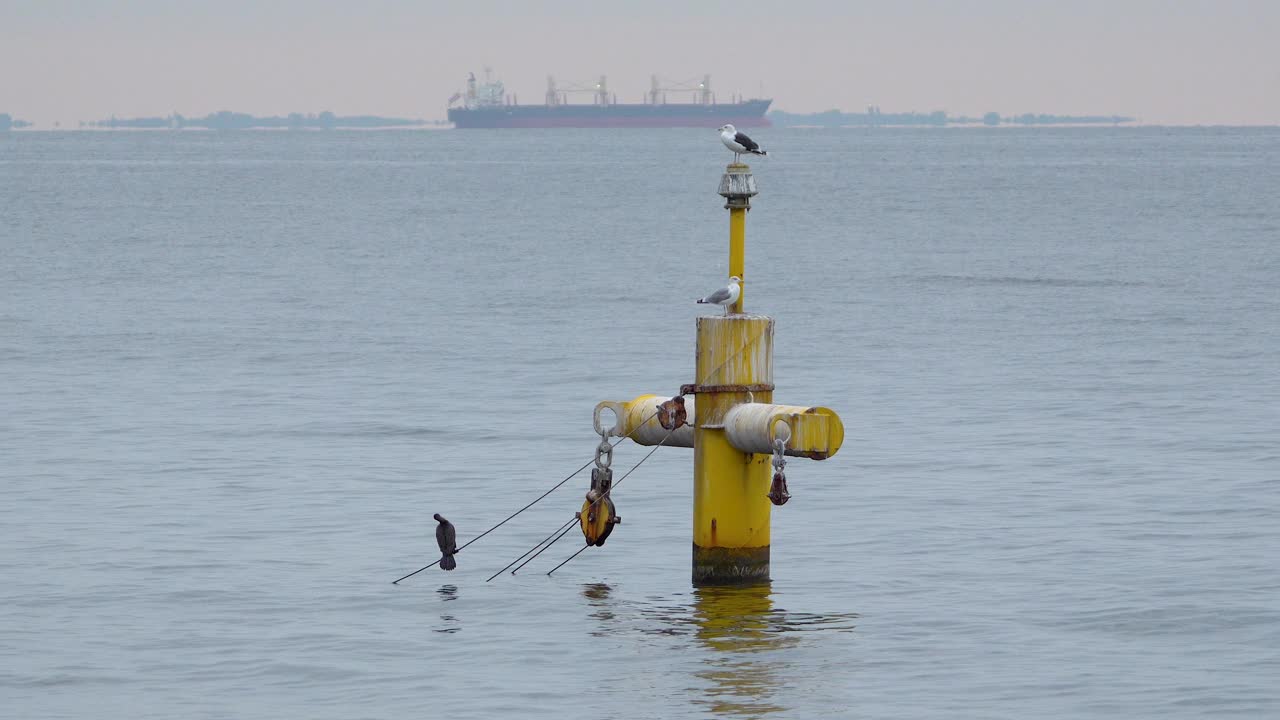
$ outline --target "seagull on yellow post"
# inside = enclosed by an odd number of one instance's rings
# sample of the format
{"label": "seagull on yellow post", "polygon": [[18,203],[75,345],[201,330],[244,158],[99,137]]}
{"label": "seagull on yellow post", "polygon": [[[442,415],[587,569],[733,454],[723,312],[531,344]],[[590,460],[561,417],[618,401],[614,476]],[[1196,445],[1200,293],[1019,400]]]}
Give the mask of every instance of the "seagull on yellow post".
{"label": "seagull on yellow post", "polygon": [[737,276],[730,277],[728,285],[715,291],[709,295],[696,301],[700,304],[713,304],[720,305],[725,307],[725,314],[729,315],[729,310],[737,301],[741,295],[741,279]]}
{"label": "seagull on yellow post", "polygon": [[735,154],[735,163],[739,163],[741,154],[753,154],[763,156],[767,155],[766,151],[760,149],[759,145],[748,136],[736,130],[735,125],[727,124],[719,128],[720,136],[723,144]]}

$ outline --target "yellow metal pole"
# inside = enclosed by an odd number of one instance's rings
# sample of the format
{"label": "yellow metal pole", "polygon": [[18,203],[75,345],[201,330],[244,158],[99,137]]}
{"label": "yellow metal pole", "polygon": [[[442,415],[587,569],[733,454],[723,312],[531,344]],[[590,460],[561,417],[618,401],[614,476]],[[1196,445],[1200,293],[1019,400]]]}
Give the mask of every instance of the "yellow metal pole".
{"label": "yellow metal pole", "polygon": [[[741,295],[728,316],[705,316],[697,319],[696,380],[694,392],[698,395],[694,418],[693,581],[697,584],[737,583],[768,580],[769,572],[770,520],[770,455],[741,452],[730,444],[724,425],[724,417],[733,406],[746,402],[771,402],[773,387],[773,322],[770,317],[742,315]],[[749,166],[735,163],[727,167],[719,189],[730,212],[729,274],[745,280],[745,215],[756,192]]]}
{"label": "yellow metal pole", "polygon": [[750,208],[750,198],[757,194],[756,186],[748,165],[741,163],[733,163],[727,166],[719,187],[719,194],[726,199],[725,208],[730,210],[729,275],[740,278],[742,291],[738,299],[730,309],[730,313],[741,313],[744,305],[746,277],[745,272],[745,217]]}
{"label": "yellow metal pole", "polygon": [[739,313],[743,312],[746,280],[745,269],[745,222],[747,207],[730,207],[730,236],[729,259],[729,275],[740,278],[741,291],[737,300],[730,309],[730,313]]}

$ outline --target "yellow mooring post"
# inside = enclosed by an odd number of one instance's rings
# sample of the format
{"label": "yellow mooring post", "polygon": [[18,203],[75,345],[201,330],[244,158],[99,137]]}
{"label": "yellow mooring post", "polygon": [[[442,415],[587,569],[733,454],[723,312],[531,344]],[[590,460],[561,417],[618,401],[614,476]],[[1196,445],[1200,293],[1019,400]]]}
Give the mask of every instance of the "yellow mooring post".
{"label": "yellow mooring post", "polygon": [[[823,460],[837,453],[845,434],[839,416],[827,407],[773,405],[773,318],[742,313],[745,290],[745,215],[757,190],[748,165],[736,163],[728,165],[718,188],[730,212],[729,275],[742,279],[743,291],[728,315],[699,316],[696,327],[696,383],[682,386],[680,395],[671,399],[649,394],[624,402],[605,401],[596,408],[613,410],[618,420],[608,434],[631,438],[640,444],[694,447],[693,534],[693,580],[695,584],[730,584],[769,580],[771,506],[784,504],[789,497],[784,470],[786,456]],[[676,418],[693,417],[692,430]]]}
{"label": "yellow mooring post", "polygon": [[754,401],[771,402],[773,389],[773,319],[761,316],[734,315],[698,317],[697,324],[696,376],[700,383],[682,390],[698,394],[694,418],[693,561],[694,582],[736,582],[768,579],[770,544],[770,455],[747,453],[732,446],[725,430],[726,415],[737,405]]}
{"label": "yellow mooring post", "polygon": [[724,417],[734,405],[755,400],[771,402],[773,387],[773,319],[743,315],[746,282],[745,263],[745,218],[757,189],[748,165],[736,162],[727,166],[718,190],[730,215],[729,260],[728,275],[740,277],[742,290],[727,316],[699,316],[696,327],[695,387],[686,389],[699,395],[694,417],[693,582],[736,582],[768,579],[770,543],[769,456],[741,452],[730,444],[724,429]]}

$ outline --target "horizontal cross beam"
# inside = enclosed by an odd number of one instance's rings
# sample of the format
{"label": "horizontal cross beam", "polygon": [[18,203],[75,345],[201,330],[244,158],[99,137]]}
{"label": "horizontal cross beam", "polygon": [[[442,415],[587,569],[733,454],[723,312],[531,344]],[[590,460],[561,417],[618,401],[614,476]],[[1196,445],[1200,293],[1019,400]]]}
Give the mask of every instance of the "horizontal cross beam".
{"label": "horizontal cross beam", "polygon": [[[784,455],[821,460],[829,458],[839,450],[845,437],[842,421],[834,411],[826,407],[781,405],[764,403],[744,402],[732,407],[725,416],[722,426],[730,444],[740,451],[754,453],[772,453],[774,437],[784,439]],[[597,417],[603,409],[612,411],[616,418],[613,427],[608,429],[609,436],[629,437],[639,444],[649,446],[660,444],[676,447],[694,447],[694,429],[686,424],[670,432],[660,424],[658,418],[659,405],[671,398],[646,393],[628,401],[603,401],[596,406]],[[685,396],[684,403],[688,417],[695,417],[693,396]],[[750,399],[750,392],[743,392],[744,400]]]}

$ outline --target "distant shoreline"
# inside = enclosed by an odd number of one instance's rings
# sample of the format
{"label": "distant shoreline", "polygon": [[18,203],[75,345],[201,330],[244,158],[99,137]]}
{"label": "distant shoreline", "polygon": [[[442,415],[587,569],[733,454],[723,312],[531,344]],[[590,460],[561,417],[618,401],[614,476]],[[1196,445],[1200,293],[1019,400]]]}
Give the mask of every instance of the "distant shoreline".
{"label": "distant shoreline", "polygon": [[[812,125],[802,124],[776,125],[770,128],[761,128],[761,133],[773,130],[914,130],[938,132],[952,130],[1036,130],[1049,131],[1057,129],[1115,130],[1164,129],[1192,130],[1199,129],[1230,129],[1253,130],[1280,129],[1280,124],[1243,125],[1239,124],[1174,124],[1133,122],[1120,125],[1093,123],[1068,123],[1029,126],[1015,125],[986,126],[980,123],[955,123],[944,126],[887,124],[871,126],[865,125]],[[165,128],[89,127],[42,127],[32,124],[1,131],[0,133],[16,135],[42,133],[93,133],[97,134],[178,132],[183,133],[253,132],[286,134],[290,133],[357,132],[369,133],[380,132],[454,131],[453,126],[446,123],[438,125],[381,127],[375,128],[343,127],[328,129],[297,129],[260,127],[227,129],[207,128],[192,128],[170,129]],[[599,128],[585,130],[625,131],[632,132],[635,128]],[[551,130],[570,130],[570,128],[551,128]]]}
{"label": "distant shoreline", "polygon": [[[1134,119],[1121,123],[1083,120],[1029,123],[1001,123],[995,125],[972,119],[950,121],[945,123],[903,122],[833,122],[831,118],[823,122],[805,122],[800,115],[793,115],[782,123],[773,117],[773,127],[762,130],[846,130],[909,129],[923,130],[1092,129],[1144,129],[1158,128],[1181,129],[1280,129],[1280,124],[1221,124],[1215,123],[1187,124],[1149,123]],[[434,131],[455,129],[452,124],[442,120],[422,120],[407,124],[395,123],[358,125],[335,124],[323,127],[315,126],[247,125],[224,127],[188,124],[179,127],[149,124],[132,124],[119,120],[115,125],[85,122],[74,126],[53,125],[44,127],[28,121],[13,119],[8,123],[0,122],[0,135],[47,132],[89,132],[98,133],[121,132],[319,132],[342,131],[376,132],[381,131]],[[629,131],[635,128],[620,128]]]}
{"label": "distant shoreline", "polygon": [[[260,116],[230,111],[220,111],[200,117],[187,117],[175,112],[167,116],[124,118],[113,116],[106,119],[73,123],[34,123],[0,111],[0,133],[42,131],[48,132],[141,130],[228,131],[431,130],[454,129],[453,124],[444,119],[405,118],[370,115],[339,116],[327,111],[318,113],[292,113],[282,116]],[[894,113],[872,106],[862,113],[851,113],[835,110],[807,113],[773,110],[766,115],[774,129],[975,128],[1154,128],[1278,128],[1280,124],[1180,123],[1147,122],[1139,118],[1121,115],[1060,115],[1028,113],[1007,116],[992,112],[976,117],[948,114],[944,111]]]}
{"label": "distant shoreline", "polygon": [[251,114],[229,111],[219,111],[200,117],[187,117],[177,113],[162,117],[120,118],[113,116],[104,120],[81,122],[79,127],[89,129],[132,129],[177,130],[195,129],[210,130],[256,130],[261,129],[282,130],[386,129],[411,128],[442,125],[440,121],[431,121],[415,118],[386,117],[371,115],[339,116],[326,110],[317,114],[291,113],[285,116],[256,116]]}
{"label": "distant shoreline", "polygon": [[988,127],[1011,126],[1029,127],[1094,125],[1099,126],[1116,126],[1137,123],[1136,118],[1120,115],[1059,115],[1039,113],[1025,113],[1005,116],[995,112],[989,112],[980,117],[952,115],[940,110],[927,113],[913,112],[884,112],[878,107],[872,106],[864,113],[849,113],[834,109],[816,113],[793,113],[777,110],[769,113],[768,117],[775,127],[908,127],[921,126],[938,127],[961,126],[984,126]]}

